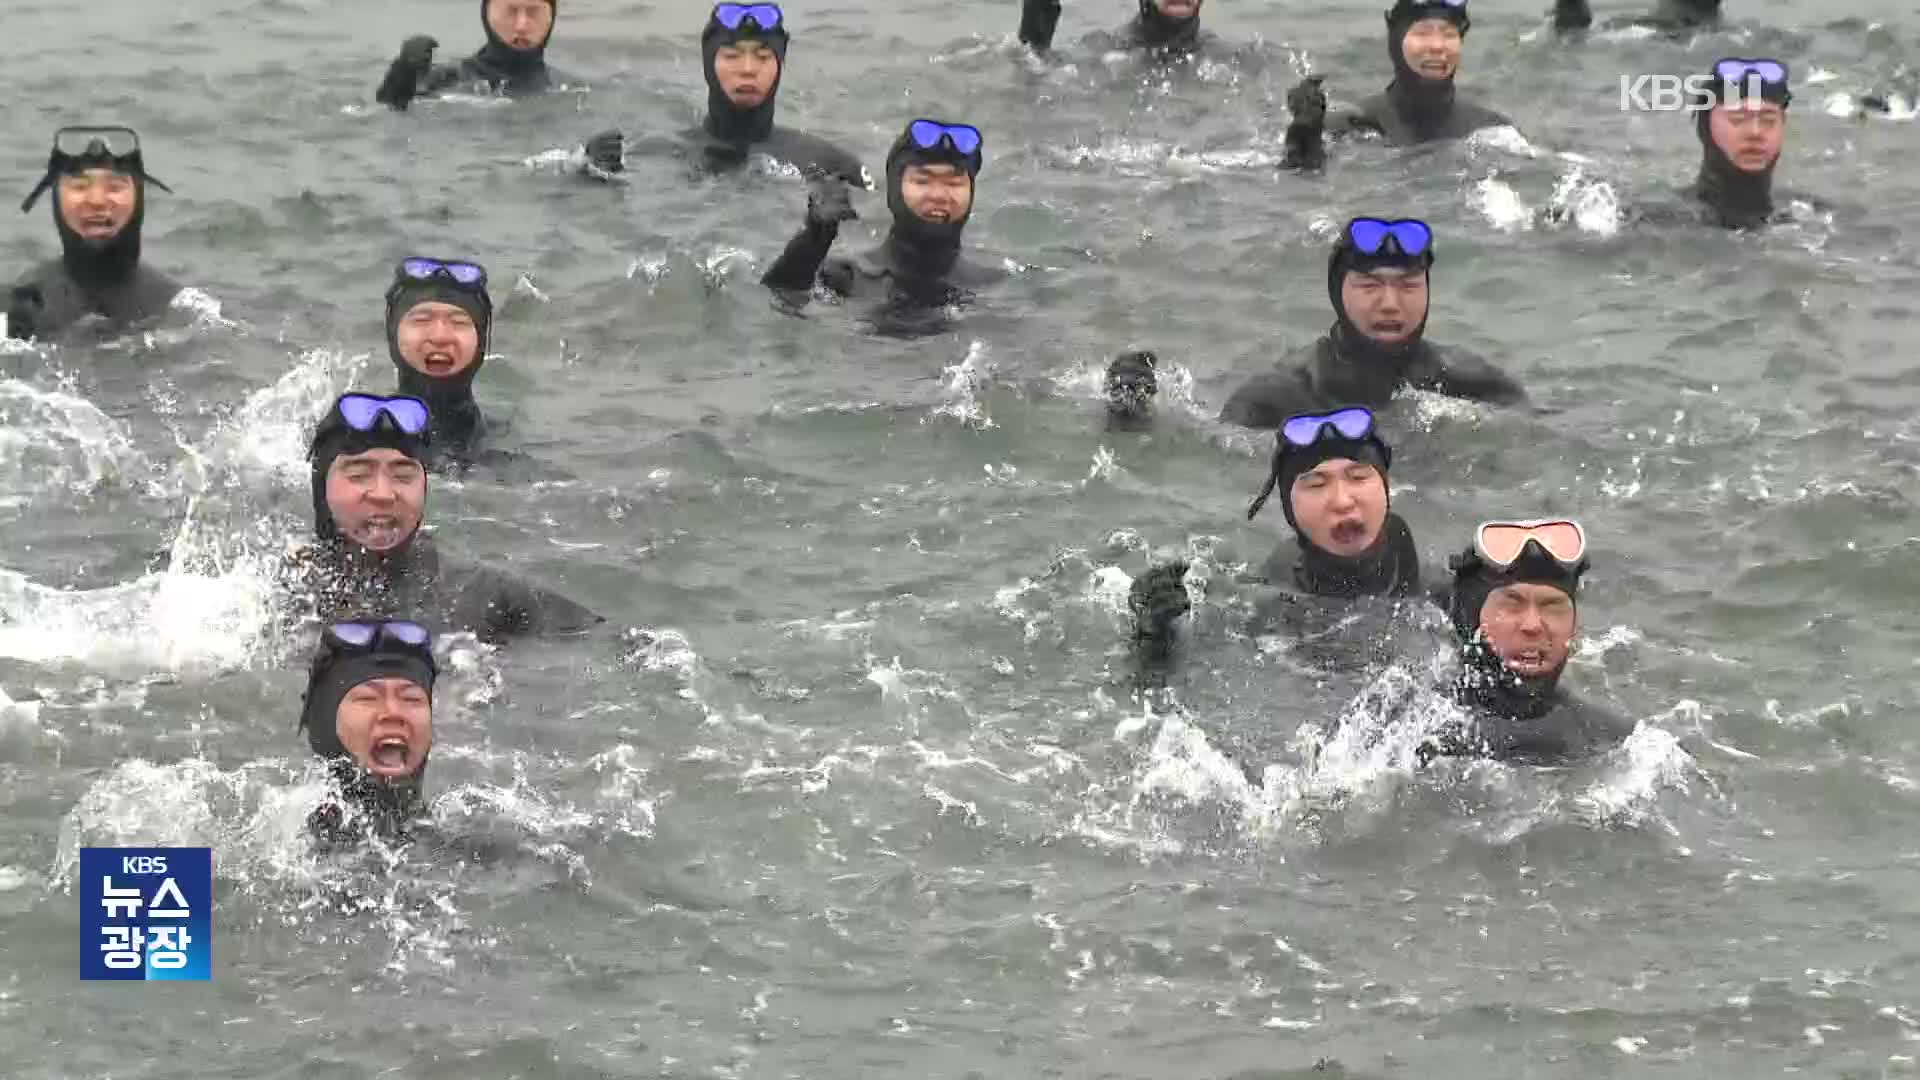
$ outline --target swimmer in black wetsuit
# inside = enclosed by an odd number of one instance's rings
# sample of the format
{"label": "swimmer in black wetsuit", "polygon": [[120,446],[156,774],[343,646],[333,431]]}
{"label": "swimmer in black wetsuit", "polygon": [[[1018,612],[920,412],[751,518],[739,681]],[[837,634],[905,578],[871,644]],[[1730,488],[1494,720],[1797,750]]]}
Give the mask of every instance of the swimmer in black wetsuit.
{"label": "swimmer in black wetsuit", "polygon": [[426,405],[416,398],[347,394],[338,399],[316,429],[310,451],[316,542],[291,554],[287,572],[292,590],[305,597],[323,623],[368,613],[390,616],[424,615],[445,631],[468,631],[494,642],[514,635],[575,636],[604,620],[573,601],[496,570],[443,558],[432,537],[423,531],[430,423]]}
{"label": "swimmer in black wetsuit", "polygon": [[1406,146],[1444,139],[1460,139],[1482,128],[1512,125],[1504,115],[1457,96],[1454,83],[1460,64],[1464,38],[1470,25],[1466,0],[1398,0],[1386,14],[1387,42],[1395,76],[1385,91],[1363,102],[1357,110],[1326,118],[1327,103],[1320,76],[1309,77],[1290,90],[1288,101],[1293,115],[1287,133],[1283,168],[1314,169],[1324,164],[1324,135],[1375,132],[1391,145]]}
{"label": "swimmer in black wetsuit", "polygon": [[1563,764],[1611,749],[1629,736],[1636,725],[1609,710],[1574,698],[1560,685],[1578,626],[1577,592],[1587,566],[1585,533],[1575,521],[1481,524],[1473,545],[1453,561],[1454,580],[1440,598],[1462,643],[1463,672],[1453,687],[1454,697],[1470,711],[1469,722],[1425,742],[1418,753],[1423,762],[1440,755],[1480,756],[1526,764]]}
{"label": "swimmer in black wetsuit", "polygon": [[25,340],[55,336],[87,316],[100,316],[118,330],[165,312],[181,288],[172,279],[141,264],[143,223],[148,185],[172,191],[146,173],[137,134],[121,127],[69,127],[57,132],[44,177],[21,206],[29,212],[42,195],[52,190],[52,212],[62,247],[61,257],[36,267],[14,285],[7,306],[7,337]]}
{"label": "swimmer in black wetsuit", "polygon": [[[1609,21],[1605,28],[1645,27],[1672,34],[1712,27],[1720,23],[1722,0],[1658,0],[1654,11],[1646,15]],[[1589,0],[1555,0],[1552,15],[1556,31],[1574,31],[1588,29],[1593,21]]]}
{"label": "swimmer in black wetsuit", "polygon": [[855,218],[843,184],[816,184],[811,191],[805,224],[761,279],[769,288],[802,295],[818,281],[842,297],[883,299],[889,307],[915,308],[938,307],[964,300],[980,287],[1002,280],[1005,272],[973,263],[962,255],[961,238],[975,201],[976,179],[984,163],[981,133],[972,126],[918,118],[910,123],[890,149],[886,162],[886,187],[893,225],[882,244],[860,258],[827,258],[842,221]]}
{"label": "swimmer in black wetsuit", "polygon": [[1430,228],[1418,221],[1357,218],[1347,224],[1330,255],[1327,284],[1337,323],[1312,346],[1238,388],[1221,411],[1221,421],[1257,428],[1275,428],[1290,415],[1325,410],[1345,402],[1383,408],[1402,386],[1504,405],[1524,403],[1526,394],[1510,376],[1481,358],[1463,350],[1436,346],[1423,338],[1429,314],[1428,284],[1434,258]]}
{"label": "swimmer in black wetsuit", "polygon": [[[670,148],[691,155],[703,172],[716,173],[740,167],[753,155],[762,155],[814,179],[832,178],[865,188],[870,182],[857,158],[827,140],[775,124],[776,99],[786,64],[790,40],[789,27],[779,6],[771,3],[720,3],[713,10],[701,36],[703,70],[710,94],[704,124],[681,134]],[[593,136],[576,155],[581,169],[604,177],[624,171],[625,141],[618,129]]]}
{"label": "swimmer in black wetsuit", "polygon": [[1717,61],[1708,76],[1710,88],[1694,105],[1696,132],[1702,146],[1702,161],[1692,192],[1711,222],[1727,228],[1754,228],[1776,220],[1772,177],[1784,145],[1791,94],[1788,67],[1780,61],[1728,58]]}
{"label": "swimmer in black wetsuit", "polygon": [[[1418,552],[1409,526],[1391,510],[1388,474],[1392,456],[1370,410],[1358,406],[1287,418],[1276,435],[1277,445],[1266,485],[1247,510],[1250,521],[1277,490],[1295,542],[1276,547],[1260,573],[1242,579],[1245,583],[1272,587],[1258,599],[1260,621],[1282,625],[1295,640],[1322,636],[1363,597],[1395,600],[1418,594],[1421,580]],[[1188,610],[1184,562],[1155,567],[1134,582],[1129,595],[1137,656],[1148,670],[1161,663],[1174,646],[1174,622]],[[1354,638],[1369,636],[1373,628],[1365,627]]]}
{"label": "swimmer in black wetsuit", "polygon": [[[1202,30],[1199,17],[1203,0],[1138,0],[1139,10],[1135,18],[1111,33],[1090,36],[1087,45],[1097,51],[1104,52],[1118,49],[1143,51],[1160,60],[1183,58],[1205,50],[1218,41],[1214,34]],[[1050,50],[1062,8],[1059,0],[1023,0],[1018,40],[1039,52]]]}
{"label": "swimmer in black wetsuit", "polygon": [[1110,364],[1105,377],[1105,391],[1107,406],[1107,430],[1114,432],[1135,432],[1151,430],[1153,402],[1158,393],[1157,376],[1158,359],[1150,349],[1121,354]]}
{"label": "swimmer in black wetsuit", "polygon": [[485,450],[490,430],[471,389],[487,354],[493,312],[485,269],[476,263],[415,256],[400,260],[386,298],[385,324],[390,353],[397,371],[399,393],[426,401],[431,414],[430,467],[456,471],[469,465]]}
{"label": "swimmer in black wetsuit", "polygon": [[568,80],[546,64],[544,53],[557,21],[557,0],[480,0],[486,43],[478,52],[455,65],[434,65],[432,56],[439,43],[426,34],[407,39],[376,92],[376,100],[397,110],[405,110],[415,98],[461,89],[515,96],[543,93]]}
{"label": "swimmer in black wetsuit", "polygon": [[407,839],[426,810],[421,788],[433,738],[432,713],[434,685],[438,672],[429,631],[418,623],[367,618],[340,622],[323,628],[320,647],[311,663],[300,722],[314,753],[326,761],[341,800],[325,802],[308,817],[308,828],[317,837],[336,844],[374,835],[390,841]]}

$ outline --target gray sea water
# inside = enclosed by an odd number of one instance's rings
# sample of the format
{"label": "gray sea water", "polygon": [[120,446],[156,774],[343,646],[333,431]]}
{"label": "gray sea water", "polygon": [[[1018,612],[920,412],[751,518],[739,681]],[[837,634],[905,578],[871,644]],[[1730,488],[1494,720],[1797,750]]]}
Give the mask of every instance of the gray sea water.
{"label": "gray sea water", "polygon": [[[802,185],[775,173],[692,182],[674,162],[635,160],[629,186],[585,184],[523,163],[607,126],[664,134],[698,118],[700,5],[567,0],[550,54],[591,88],[518,104],[453,99],[390,115],[370,95],[402,36],[431,31],[454,56],[480,42],[470,2],[9,2],[5,13],[0,173],[24,196],[60,123],[121,120],[141,129],[154,175],[146,258],[200,291],[178,325],[146,335],[0,353],[0,1072],[10,1077],[1474,1077],[1914,1075],[1920,1046],[1920,744],[1915,737],[1920,373],[1911,344],[1920,249],[1920,156],[1911,122],[1856,119],[1846,99],[1907,80],[1920,11],[1884,1],[1730,3],[1729,28],[1681,42],[1619,32],[1556,43],[1532,1],[1476,0],[1462,87],[1512,114],[1524,135],[1416,152],[1339,146],[1324,178],[1275,174],[1287,87],[1308,68],[1351,103],[1387,80],[1379,4],[1208,3],[1206,21],[1246,55],[1170,76],[1088,53],[1038,67],[1012,46],[1013,2],[797,3],[781,116],[878,160],[902,121],[923,111],[980,122],[989,140],[970,245],[1021,272],[932,337],[876,337],[856,306],[782,313],[755,282],[803,211]],[[1532,416],[1410,396],[1393,407],[1395,502],[1435,567],[1481,517],[1578,514],[1596,547],[1572,683],[1643,722],[1620,754],[1580,770],[1406,766],[1417,731],[1379,716],[1429,716],[1433,646],[1342,684],[1313,676],[1292,641],[1236,635],[1215,589],[1197,611],[1208,641],[1158,707],[1129,696],[1122,642],[1125,584],[1154,558],[1187,553],[1215,580],[1274,546],[1280,514],[1244,521],[1269,445],[1209,420],[1234,383],[1326,329],[1325,247],[1335,222],[1360,212],[1426,216],[1440,234],[1430,334],[1506,364],[1553,413]],[[305,430],[336,390],[391,387],[379,302],[393,260],[413,250],[482,259],[501,312],[481,391],[529,462],[434,487],[430,516],[444,542],[589,601],[611,621],[584,643],[449,644],[429,786],[448,845],[342,862],[315,856],[301,827],[322,786],[294,729],[303,674],[266,630],[278,606],[266,567],[306,530]],[[1685,118],[1618,111],[1621,74],[1693,72],[1721,54],[1781,56],[1800,74],[1780,183],[1832,208],[1762,236],[1617,228],[1617,210],[1689,179],[1699,152]],[[218,870],[214,980],[165,988],[78,982],[77,848],[139,843],[212,845]],[[1116,351],[1154,347],[1173,372],[1154,434],[1104,432],[1098,374]],[[0,263],[21,268],[56,249],[44,209],[0,230]],[[1132,4],[1074,0],[1060,40],[1121,23]],[[1352,735],[1306,754],[1296,730],[1340,715]],[[874,194],[841,243],[863,245],[886,217]]]}

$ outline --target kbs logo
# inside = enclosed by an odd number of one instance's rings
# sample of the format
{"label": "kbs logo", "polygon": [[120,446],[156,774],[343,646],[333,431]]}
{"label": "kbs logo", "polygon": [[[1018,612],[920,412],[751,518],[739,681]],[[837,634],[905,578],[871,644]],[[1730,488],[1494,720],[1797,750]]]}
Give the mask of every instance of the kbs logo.
{"label": "kbs logo", "polygon": [[80,864],[80,973],[82,980],[207,980],[211,978],[212,898],[211,852],[209,848],[82,848]]}
{"label": "kbs logo", "polygon": [[[1716,75],[1694,74],[1685,76],[1648,74],[1633,76],[1620,76],[1620,111],[1645,111],[1662,112],[1701,111],[1722,103],[1737,106],[1744,101],[1761,102],[1764,84],[1757,74],[1748,74],[1743,80],[1727,85]],[[1723,98],[1720,94],[1723,87],[1727,90]]]}

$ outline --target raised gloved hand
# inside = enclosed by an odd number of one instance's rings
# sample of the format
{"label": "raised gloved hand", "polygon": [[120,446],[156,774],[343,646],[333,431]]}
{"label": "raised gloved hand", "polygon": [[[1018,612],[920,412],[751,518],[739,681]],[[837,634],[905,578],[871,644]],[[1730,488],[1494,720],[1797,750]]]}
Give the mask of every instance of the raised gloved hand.
{"label": "raised gloved hand", "polygon": [[1289,90],[1287,101],[1292,117],[1285,136],[1285,154],[1282,167],[1298,169],[1318,169],[1324,164],[1325,154],[1323,137],[1328,100],[1322,87],[1323,76],[1308,76]]}
{"label": "raised gloved hand", "polygon": [[433,55],[439,44],[434,38],[423,34],[408,38],[404,43],[399,54],[390,66],[376,94],[376,100],[397,110],[405,110],[418,94],[420,83],[432,66]]}
{"label": "raised gloved hand", "polygon": [[831,180],[810,185],[806,215],[806,225],[811,230],[828,233],[837,233],[840,224],[845,221],[855,220],[859,217],[852,205],[848,186],[844,181]]}
{"label": "raised gloved hand", "polygon": [[28,284],[15,287],[12,291],[7,312],[7,337],[20,340],[32,340],[39,335],[41,317],[45,311],[44,297],[38,285]]}
{"label": "raised gloved hand", "polygon": [[1154,567],[1134,581],[1129,593],[1129,606],[1133,616],[1136,638],[1163,638],[1171,633],[1172,623],[1190,610],[1191,604],[1184,582],[1190,564],[1181,560]]}
{"label": "raised gloved hand", "polygon": [[1555,5],[1552,13],[1556,30],[1569,30],[1589,28],[1593,19],[1588,0],[1555,0]]}
{"label": "raised gloved hand", "polygon": [[617,130],[608,130],[590,137],[583,147],[589,165],[602,172],[611,174],[624,171],[625,144],[623,134]]}
{"label": "raised gloved hand", "polygon": [[1292,116],[1290,127],[1298,126],[1323,131],[1328,102],[1322,86],[1325,76],[1307,76],[1288,91],[1287,104]]}

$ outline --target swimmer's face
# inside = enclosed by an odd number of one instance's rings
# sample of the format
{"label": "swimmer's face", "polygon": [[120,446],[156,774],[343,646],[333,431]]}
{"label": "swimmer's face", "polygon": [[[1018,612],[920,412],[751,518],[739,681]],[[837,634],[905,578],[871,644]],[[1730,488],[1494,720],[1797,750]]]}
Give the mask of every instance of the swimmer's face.
{"label": "swimmer's face", "polygon": [[1186,19],[1197,15],[1201,6],[1201,0],[1156,0],[1156,7],[1162,16],[1172,19]]}
{"label": "swimmer's face", "polygon": [[71,175],[61,175],[56,183],[59,211],[67,227],[89,242],[103,245],[115,238],[131,221],[138,204],[137,185],[132,177],[106,168],[95,168]]}
{"label": "swimmer's face", "polygon": [[1348,271],[1343,278],[1341,295],[1348,319],[1363,335],[1383,345],[1395,345],[1409,341],[1425,321],[1428,313],[1428,275],[1424,269],[1403,269],[1382,268],[1367,272]]}
{"label": "swimmer's face", "polygon": [[1379,539],[1385,526],[1388,500],[1385,479],[1372,464],[1341,458],[1328,460],[1296,478],[1288,494],[1297,526],[1313,545],[1333,555],[1350,558],[1366,553]]}
{"label": "swimmer's face", "polygon": [[780,76],[780,61],[774,50],[762,41],[746,39],[733,44],[723,45],[716,50],[714,61],[714,77],[730,102],[738,108],[748,109],[761,105],[771,96]]}
{"label": "swimmer's face", "polygon": [[1462,47],[1462,39],[1458,29],[1451,20],[1440,18],[1427,18],[1413,23],[1403,39],[1402,52],[1409,67],[1423,78],[1438,80],[1451,79],[1458,70]]}
{"label": "swimmer's face", "polygon": [[1714,107],[1709,114],[1709,132],[1713,140],[1739,170],[1749,173],[1761,173],[1772,167],[1782,151],[1786,129],[1786,110],[1775,103],[1751,98]]}
{"label": "swimmer's face", "polygon": [[341,534],[375,554],[396,550],[412,537],[422,521],[427,488],[425,471],[419,462],[391,448],[375,448],[359,454],[339,456],[328,469],[325,489],[327,505]]}
{"label": "swimmer's face", "polygon": [[377,678],[353,687],[343,698],[336,712],[336,733],[342,746],[364,769],[383,780],[399,780],[416,774],[425,762],[432,743],[431,697],[424,688],[405,678]]}
{"label": "swimmer's face", "polygon": [[1545,584],[1516,583],[1492,591],[1481,610],[1480,630],[1492,649],[1510,671],[1525,677],[1550,677],[1559,673],[1566,663],[1578,624],[1577,610],[1567,593]]}
{"label": "swimmer's face", "polygon": [[402,316],[396,328],[395,337],[402,360],[415,370],[432,378],[446,378],[458,376],[478,360],[479,333],[471,314],[456,305],[434,301],[425,301],[415,305]]}
{"label": "swimmer's face", "polygon": [[901,188],[902,200],[910,212],[925,221],[942,224],[961,219],[969,212],[973,197],[973,181],[963,168],[948,164],[909,165],[902,171]]}
{"label": "swimmer's face", "polygon": [[486,21],[496,37],[515,50],[530,50],[543,47],[550,35],[554,19],[554,9],[548,0],[488,0],[485,10]]}

